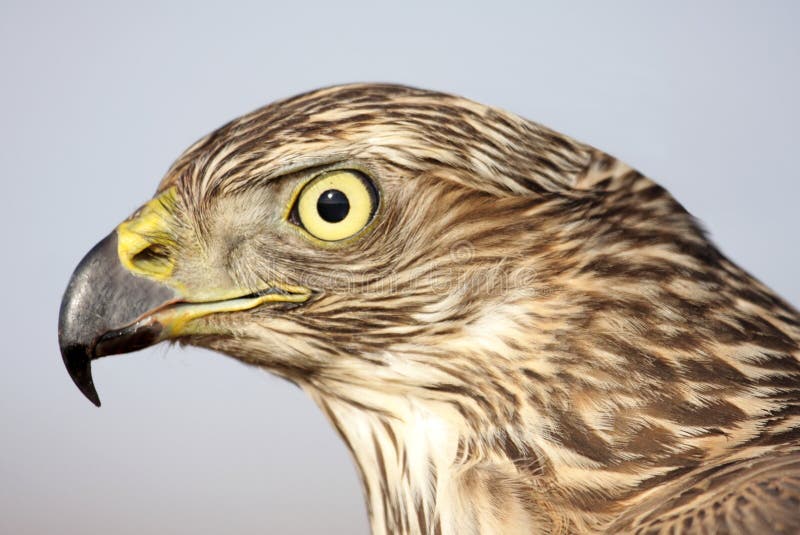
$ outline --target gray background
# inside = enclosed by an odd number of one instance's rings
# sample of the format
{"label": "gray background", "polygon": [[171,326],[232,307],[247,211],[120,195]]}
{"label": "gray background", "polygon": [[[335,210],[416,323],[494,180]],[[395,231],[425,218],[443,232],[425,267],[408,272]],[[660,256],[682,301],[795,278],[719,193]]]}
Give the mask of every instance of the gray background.
{"label": "gray background", "polygon": [[56,341],[57,306],[70,273],[84,252],[151,194],[166,167],[192,141],[226,121],[274,99],[319,86],[348,81],[395,81],[453,92],[517,112],[615,154],[661,182],[705,222],[722,249],[795,304],[799,303],[797,228],[800,33],[797,2],[636,2],[440,4],[398,1],[381,5],[303,2],[298,8],[286,2],[149,4],[3,2],[0,11],[0,161],[2,165],[2,301],[0,327],[3,341],[0,385],[0,533],[121,534],[160,533],[365,533],[367,529],[358,481],[345,448],[310,401],[294,386],[210,352],[156,347],[137,355],[106,359],[93,367],[104,407],[98,411],[77,392],[62,367]]}

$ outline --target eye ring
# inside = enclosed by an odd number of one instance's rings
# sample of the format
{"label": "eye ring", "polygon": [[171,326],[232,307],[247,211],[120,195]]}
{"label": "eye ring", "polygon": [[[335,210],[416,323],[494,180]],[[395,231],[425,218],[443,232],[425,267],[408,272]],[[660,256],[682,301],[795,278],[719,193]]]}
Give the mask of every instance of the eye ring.
{"label": "eye ring", "polygon": [[303,186],[296,198],[290,217],[290,221],[300,227],[313,237],[326,242],[335,242],[347,239],[357,234],[371,222],[378,206],[378,192],[371,180],[361,172],[347,169],[331,171],[315,178]]}

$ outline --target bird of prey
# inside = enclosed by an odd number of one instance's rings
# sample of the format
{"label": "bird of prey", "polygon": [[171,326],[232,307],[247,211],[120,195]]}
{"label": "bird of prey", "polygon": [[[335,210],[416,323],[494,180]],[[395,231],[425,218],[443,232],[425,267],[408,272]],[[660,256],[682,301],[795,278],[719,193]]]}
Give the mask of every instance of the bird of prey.
{"label": "bird of prey", "polygon": [[718,251],[692,216],[667,191],[626,164],[598,150],[515,115],[451,95],[394,85],[358,84],[322,89],[271,104],[230,122],[191,146],[166,173],[154,196],[90,251],[73,273],[60,309],[59,338],[64,363],[81,392],[100,405],[90,372],[91,360],[167,341],[210,348],[291,380],[312,397],[349,447],[360,474],[374,534],[688,533],[747,534],[800,533],[800,313]]}

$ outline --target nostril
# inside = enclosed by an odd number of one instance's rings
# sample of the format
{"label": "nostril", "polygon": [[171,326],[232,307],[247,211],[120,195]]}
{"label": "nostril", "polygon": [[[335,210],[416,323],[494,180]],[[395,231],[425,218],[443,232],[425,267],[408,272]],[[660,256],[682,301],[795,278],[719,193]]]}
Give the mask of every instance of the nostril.
{"label": "nostril", "polygon": [[159,271],[169,267],[171,263],[169,252],[166,247],[158,244],[151,244],[137,253],[131,258],[131,262],[138,268],[142,270],[151,272],[155,271]]}
{"label": "nostril", "polygon": [[118,247],[119,260],[125,268],[137,274],[159,280],[164,280],[170,277],[176,260],[175,248],[176,244],[173,228],[177,198],[174,186],[148,202],[132,216],[117,227]]}

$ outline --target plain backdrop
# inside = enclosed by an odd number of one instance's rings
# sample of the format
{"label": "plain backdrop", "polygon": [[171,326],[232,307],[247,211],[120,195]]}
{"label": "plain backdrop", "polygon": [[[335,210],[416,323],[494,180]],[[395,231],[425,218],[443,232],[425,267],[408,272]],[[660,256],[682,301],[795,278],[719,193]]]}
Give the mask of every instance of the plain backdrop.
{"label": "plain backdrop", "polygon": [[617,155],[669,188],[706,225],[723,250],[796,305],[800,302],[798,228],[800,89],[800,2],[560,2],[556,3],[308,2],[207,3],[7,2],[0,3],[0,156],[2,188],[0,274],[2,278],[0,408],[0,534],[68,534],[367,533],[366,515],[356,473],[344,446],[310,400],[294,386],[212,352],[160,347],[95,363],[95,380],[105,406],[98,410],[80,395],[63,368],[57,345],[57,309],[68,278],[85,251],[152,194],[163,172],[185,147],[223,122],[275,99],[320,86],[349,81],[392,81],[452,92],[519,113]]}

